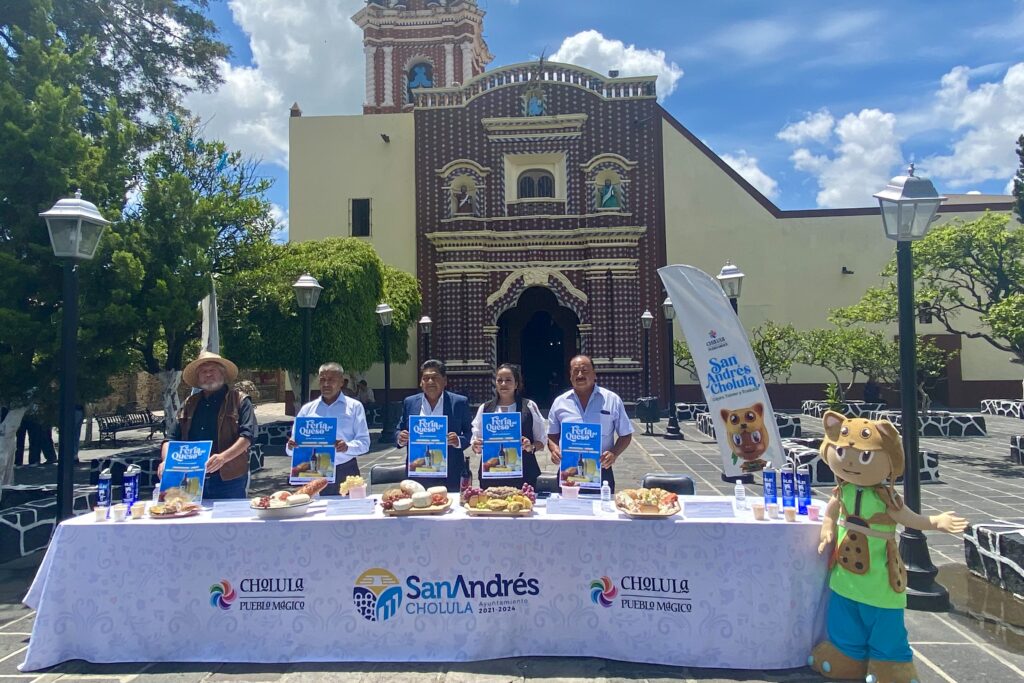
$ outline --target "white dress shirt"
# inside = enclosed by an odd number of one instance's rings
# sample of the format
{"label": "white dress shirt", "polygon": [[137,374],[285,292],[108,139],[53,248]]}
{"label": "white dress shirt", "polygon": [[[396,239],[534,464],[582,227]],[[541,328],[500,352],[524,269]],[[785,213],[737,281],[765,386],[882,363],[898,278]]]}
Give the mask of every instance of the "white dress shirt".
{"label": "white dress shirt", "polygon": [[[421,402],[420,416],[444,416],[444,393],[442,393],[435,406],[431,407],[426,396],[424,395]],[[450,428],[449,431],[453,431]]]}
{"label": "white dress shirt", "polygon": [[[531,400],[525,399],[526,408],[530,411],[533,417],[532,435],[522,434],[534,442],[539,442],[545,445],[547,436],[547,423],[540,413],[536,403]],[[485,404],[481,404],[478,408],[477,412],[472,422],[472,437],[474,441],[482,441],[482,416],[484,412]],[[494,412],[512,412],[516,405],[512,405],[496,406]]]}
{"label": "white dress shirt", "polygon": [[[336,440],[343,440],[348,447],[345,453],[335,451],[334,458],[335,466],[348,462],[356,456],[367,453],[370,447],[370,438],[364,408],[359,401],[340,394],[332,404],[326,404],[321,397],[302,406],[296,417],[305,417],[312,416],[337,418]],[[293,441],[295,427],[293,422],[292,437]],[[293,449],[286,449],[289,457]]]}
{"label": "white dress shirt", "polygon": [[597,423],[601,425],[601,453],[611,450],[616,438],[615,434],[621,436],[633,434],[633,426],[627,415],[620,397],[616,393],[596,385],[584,410],[574,390],[571,389],[555,398],[549,411],[549,425],[548,432],[556,442],[560,438],[561,424],[574,422]]}

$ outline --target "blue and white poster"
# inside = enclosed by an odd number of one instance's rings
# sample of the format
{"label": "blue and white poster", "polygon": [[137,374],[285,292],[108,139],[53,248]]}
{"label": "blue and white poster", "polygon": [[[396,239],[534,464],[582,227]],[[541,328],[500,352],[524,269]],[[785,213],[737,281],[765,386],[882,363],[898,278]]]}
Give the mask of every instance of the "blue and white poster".
{"label": "blue and white poster", "polygon": [[600,461],[601,455],[601,424],[595,423],[562,422],[561,426],[560,443],[561,456],[560,469],[560,483],[565,484],[575,484],[582,488],[598,489],[602,486]]}
{"label": "blue and white poster", "polygon": [[444,478],[448,477],[447,446],[448,420],[447,416],[410,416],[409,421],[408,474],[419,477]]}
{"label": "blue and white poster", "polygon": [[291,468],[289,482],[293,485],[299,485],[324,478],[332,484],[335,480],[334,454],[337,429],[337,417],[328,417],[313,416],[309,417],[296,417],[293,437],[297,445],[292,451]]}
{"label": "blue and white poster", "polygon": [[485,479],[496,478],[523,477],[522,454],[522,439],[521,416],[517,411],[507,413],[482,413],[482,432],[483,438],[481,464],[481,477]]}
{"label": "blue and white poster", "polygon": [[169,493],[179,494],[184,493],[188,502],[201,503],[206,475],[206,466],[212,450],[212,441],[189,442],[185,441],[170,441],[168,446],[163,475],[160,482],[160,500],[164,501]]}

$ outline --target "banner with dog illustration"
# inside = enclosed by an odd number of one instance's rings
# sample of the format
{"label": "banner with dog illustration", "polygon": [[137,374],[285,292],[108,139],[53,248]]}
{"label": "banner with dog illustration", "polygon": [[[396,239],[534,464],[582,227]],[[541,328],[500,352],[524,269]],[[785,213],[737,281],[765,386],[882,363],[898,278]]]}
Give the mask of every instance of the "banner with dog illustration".
{"label": "banner with dog illustration", "polygon": [[523,476],[521,415],[517,412],[508,413],[482,413],[482,433],[483,437],[481,477],[485,479]]}
{"label": "banner with dog illustration", "polygon": [[419,477],[446,478],[448,473],[447,448],[448,420],[447,416],[409,416],[408,472]]}
{"label": "banner with dog illustration", "polygon": [[661,267],[659,273],[677,314],[676,319],[689,347],[714,426],[716,439],[722,454],[724,475],[732,477],[760,471],[770,462],[781,467],[785,461],[778,428],[761,372],[743,327],[717,280],[699,269],[684,264]]}

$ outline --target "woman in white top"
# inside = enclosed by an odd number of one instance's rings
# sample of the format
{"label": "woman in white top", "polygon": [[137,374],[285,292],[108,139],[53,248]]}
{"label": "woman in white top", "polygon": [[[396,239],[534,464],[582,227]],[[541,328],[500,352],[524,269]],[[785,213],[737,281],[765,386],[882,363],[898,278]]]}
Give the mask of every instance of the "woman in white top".
{"label": "woman in white top", "polygon": [[491,486],[521,486],[524,481],[534,487],[541,472],[536,455],[537,451],[543,450],[546,437],[546,422],[535,403],[531,400],[521,397],[522,379],[519,367],[513,364],[505,363],[497,367],[495,375],[495,397],[480,406],[472,422],[472,434],[471,447],[475,453],[481,454],[483,442],[482,429],[482,417],[483,413],[508,412],[517,412],[521,414],[523,465],[523,477],[484,478],[482,464],[477,474],[481,489]]}

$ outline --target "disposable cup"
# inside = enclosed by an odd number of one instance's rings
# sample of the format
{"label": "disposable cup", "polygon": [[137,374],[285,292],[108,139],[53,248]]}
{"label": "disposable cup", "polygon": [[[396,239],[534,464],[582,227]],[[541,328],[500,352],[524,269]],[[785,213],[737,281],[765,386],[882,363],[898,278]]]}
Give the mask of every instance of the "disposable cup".
{"label": "disposable cup", "polygon": [[124,522],[127,514],[127,506],[123,503],[112,506],[111,510],[112,516],[115,522]]}
{"label": "disposable cup", "polygon": [[131,508],[131,515],[132,519],[143,519],[146,507],[145,502],[140,501],[133,504]]}
{"label": "disposable cup", "polygon": [[350,499],[362,499],[366,498],[367,491],[366,488],[366,484],[361,486],[351,487],[348,493]]}
{"label": "disposable cup", "polygon": [[790,522],[796,522],[797,516],[797,512],[796,508],[788,507],[784,507],[784,513],[785,521]]}
{"label": "disposable cup", "polygon": [[813,505],[808,507],[808,517],[810,521],[820,521],[820,507]]}
{"label": "disposable cup", "polygon": [[94,508],[95,521],[100,522],[105,521],[107,518],[108,508],[105,506],[98,506]]}
{"label": "disposable cup", "polygon": [[561,488],[562,497],[566,499],[574,499],[578,498],[579,491],[579,487],[573,486],[566,486],[562,485]]}
{"label": "disposable cup", "polygon": [[753,515],[756,520],[765,520],[765,507],[763,503],[753,503],[752,506]]}
{"label": "disposable cup", "polygon": [[766,505],[767,519],[777,519],[779,516],[779,505],[776,503],[770,503]]}

